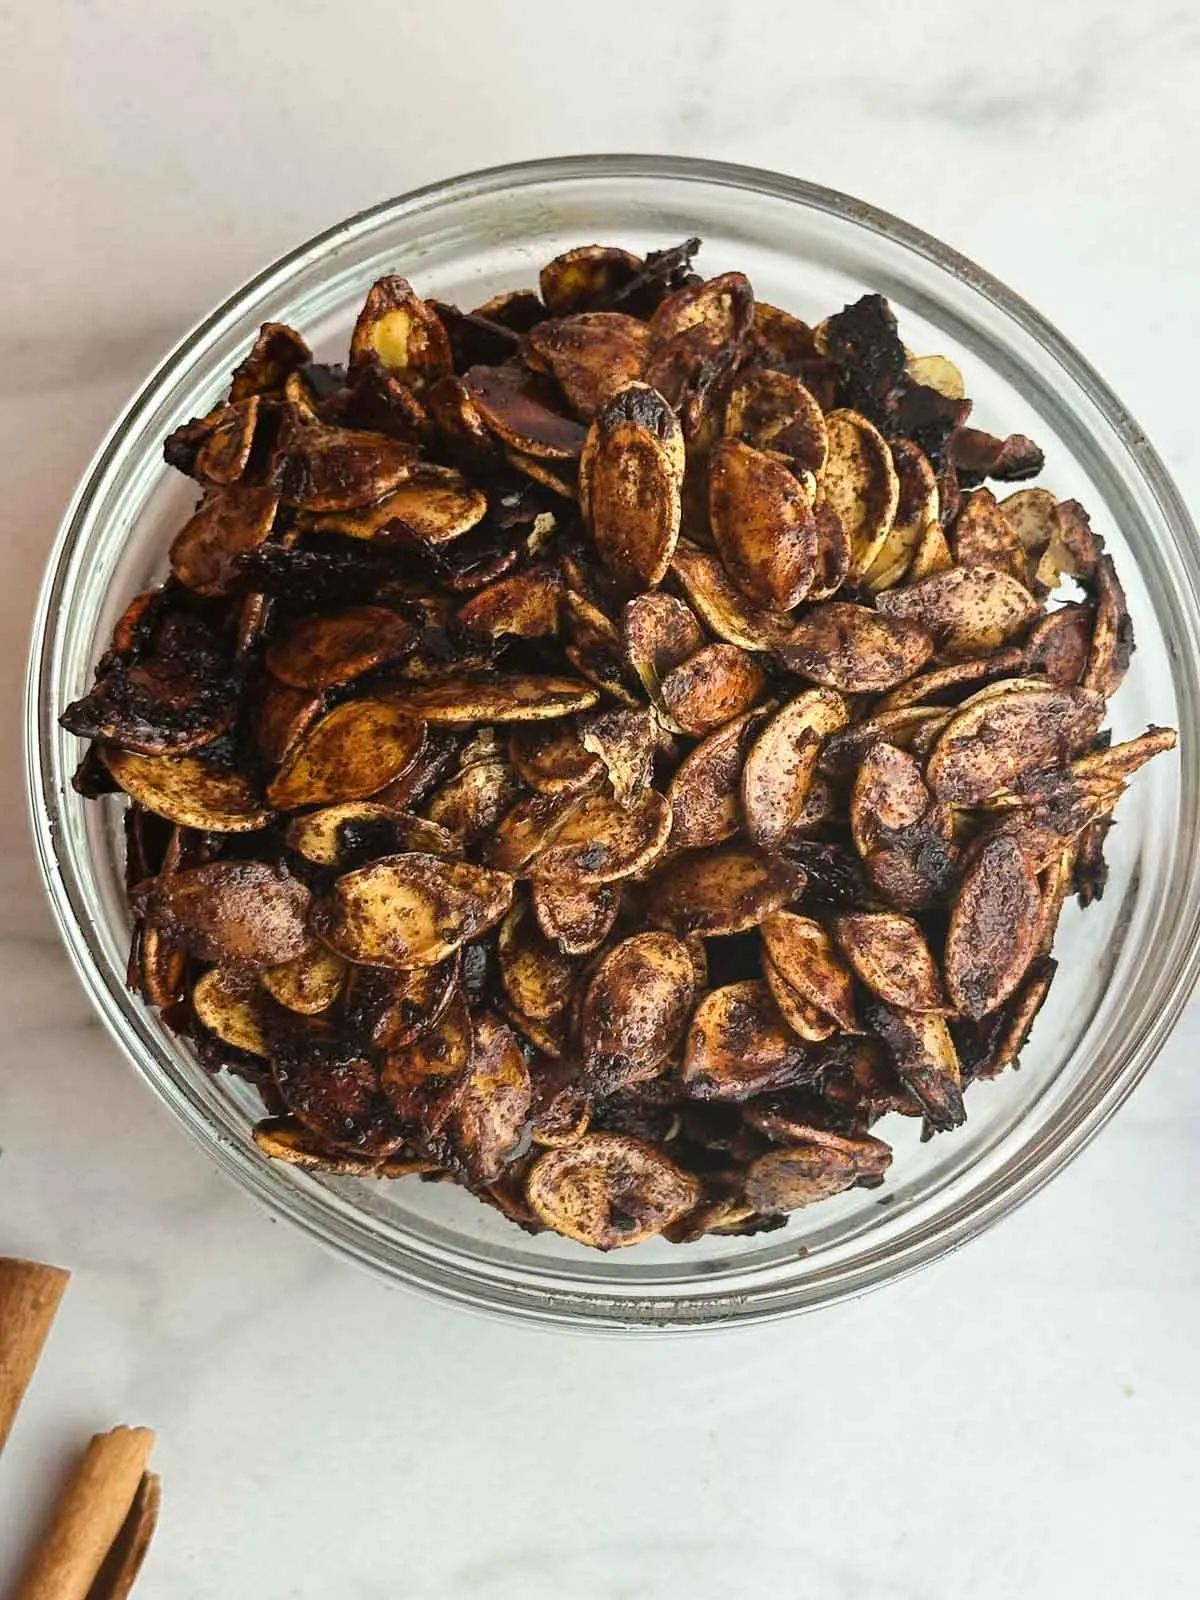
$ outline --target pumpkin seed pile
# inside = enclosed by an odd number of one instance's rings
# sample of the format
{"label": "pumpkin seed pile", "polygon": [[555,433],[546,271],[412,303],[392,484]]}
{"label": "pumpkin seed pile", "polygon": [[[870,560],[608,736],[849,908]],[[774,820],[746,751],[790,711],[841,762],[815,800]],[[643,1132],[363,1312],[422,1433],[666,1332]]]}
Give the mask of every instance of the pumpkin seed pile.
{"label": "pumpkin seed pile", "polygon": [[795,1208],[884,1178],[892,1151],[871,1129],[887,1113],[920,1118],[931,1134],[962,1124],[966,1086],[1014,1065],[1055,970],[1051,941],[1065,899],[1102,893],[1104,835],[1129,776],[1175,737],[1160,727],[1115,746],[1101,730],[1134,643],[1120,580],[1083,508],[1040,487],[992,490],[1041,471],[1037,445],[970,427],[962,375],[946,357],[907,353],[886,301],[872,294],[814,327],[756,298],[742,273],[696,276],[695,241],[641,258],[619,248],[583,245],[547,264],[538,284],[467,311],[420,298],[402,276],[383,277],[367,294],[344,368],[315,362],[299,333],[267,323],[218,408],[169,436],[165,458],[201,485],[200,502],[171,545],[168,581],[131,602],[87,694],[62,719],[91,744],[75,781],[83,794],[126,792],[132,983],[208,1064],[257,1084],[268,1112],[255,1137],[268,1156],[324,1172],[455,1179],[529,1231],[546,1227],[597,1249],[774,1228]]}

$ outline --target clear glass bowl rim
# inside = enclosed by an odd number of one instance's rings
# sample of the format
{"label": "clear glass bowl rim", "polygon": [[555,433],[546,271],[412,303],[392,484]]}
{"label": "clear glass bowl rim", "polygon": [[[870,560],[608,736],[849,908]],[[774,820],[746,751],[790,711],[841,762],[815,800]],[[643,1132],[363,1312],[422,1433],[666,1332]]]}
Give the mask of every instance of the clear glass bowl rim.
{"label": "clear glass bowl rim", "polygon": [[106,979],[78,903],[73,864],[59,851],[60,813],[50,752],[56,707],[51,703],[60,594],[96,490],[114,454],[135,434],[153,400],[254,294],[286,284],[292,271],[381,224],[437,202],[481,198],[544,182],[602,178],[702,182],[761,193],[843,219],[904,247],[975,290],[1029,335],[1096,408],[1150,493],[1171,541],[1176,576],[1185,583],[1179,601],[1194,642],[1200,641],[1200,538],[1175,484],[1137,423],[1099,374],[1047,319],[997,279],[934,237],[874,206],[834,190],[765,169],[701,159],[637,154],[597,154],[538,159],[493,167],[430,184],[375,205],[316,235],[252,277],[181,339],[155,369],[115,421],[83,475],[60,524],[38,599],[26,682],[25,747],[27,794],[38,863],[58,927],[73,965],[106,1027],[161,1100],[219,1166],[264,1204],[324,1244],[378,1274],[445,1301],[542,1324],[587,1330],[682,1331],[762,1322],[845,1299],[907,1274],[958,1248],[1030,1198],[1084,1148],[1140,1081],[1164,1043],[1200,975],[1200,894],[1193,894],[1173,937],[1162,999],[1097,1093],[1088,1094],[1032,1159],[946,1218],[903,1237],[882,1256],[834,1268],[828,1279],[793,1295],[777,1283],[743,1296],[733,1312],[715,1285],[698,1276],[695,1298],[660,1312],[635,1294],[592,1301],[565,1290],[543,1297],[489,1279],[484,1300],[478,1283],[460,1272],[378,1257],[363,1227],[353,1227],[308,1194],[279,1182],[269,1161],[235,1144],[205,1115],[170,1061],[156,1053],[130,1021],[127,994]]}

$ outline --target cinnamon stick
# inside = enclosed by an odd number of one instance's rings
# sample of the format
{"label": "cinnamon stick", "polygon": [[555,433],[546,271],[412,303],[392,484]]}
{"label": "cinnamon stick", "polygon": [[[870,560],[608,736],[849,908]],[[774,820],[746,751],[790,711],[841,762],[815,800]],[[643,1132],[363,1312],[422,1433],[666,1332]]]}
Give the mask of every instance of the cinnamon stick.
{"label": "cinnamon stick", "polygon": [[127,1518],[88,1595],[88,1600],[126,1600],[140,1571],[158,1520],[161,1498],[160,1480],[157,1474],[147,1472],[143,1475]]}
{"label": "cinnamon stick", "polygon": [[84,1600],[129,1514],[156,1437],[152,1430],[139,1427],[119,1427],[92,1438],[57,1505],[49,1528],[12,1600]]}
{"label": "cinnamon stick", "polygon": [[2,1452],[19,1406],[34,1372],[70,1274],[63,1269],[31,1261],[0,1257],[0,1448]]}

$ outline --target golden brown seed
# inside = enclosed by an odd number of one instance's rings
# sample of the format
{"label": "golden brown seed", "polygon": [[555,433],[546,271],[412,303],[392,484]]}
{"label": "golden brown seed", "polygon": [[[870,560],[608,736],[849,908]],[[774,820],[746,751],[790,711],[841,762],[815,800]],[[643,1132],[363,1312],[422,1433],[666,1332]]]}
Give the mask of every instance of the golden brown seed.
{"label": "golden brown seed", "polygon": [[494,1181],[520,1143],[528,1123],[532,1099],[532,1088],[526,1059],[512,1031],[490,1012],[483,1012],[476,1018],[474,1053],[465,1087],[454,1109],[451,1135],[473,1181],[481,1183]]}
{"label": "golden brown seed", "polygon": [[509,760],[519,776],[529,787],[546,796],[579,793],[593,786],[600,777],[602,769],[600,757],[583,745],[579,725],[572,720],[564,719],[548,724],[514,728],[509,741]]}
{"label": "golden brown seed", "polygon": [[417,1123],[431,1133],[440,1132],[464,1094],[475,1048],[475,1031],[468,1006],[460,990],[451,999],[432,1026],[402,1047],[388,1051],[380,1073],[380,1087],[395,1115],[405,1122]]}
{"label": "golden brown seed", "polygon": [[349,961],[402,969],[438,963],[501,919],[511,902],[514,882],[506,873],[416,852],[389,857],[342,876],[335,884],[329,902],[320,908],[315,924],[323,940]]}
{"label": "golden brown seed", "polygon": [[140,989],[148,1004],[163,1009],[173,1005],[183,998],[188,959],[186,950],[168,939],[157,929],[142,924],[135,936],[131,960],[131,977]]}
{"label": "golden brown seed", "polygon": [[888,444],[876,428],[862,415],[852,410],[835,410],[826,416],[828,451],[819,484],[820,496],[834,509],[850,537],[852,553],[850,575],[857,578],[868,572],[884,543],[895,519],[899,500],[899,482]]}
{"label": "golden brown seed", "polygon": [[989,489],[980,488],[966,496],[955,520],[952,532],[953,553],[959,565],[965,567],[982,566],[1005,572],[1024,584],[1027,577],[1027,559],[1022,540]]}
{"label": "golden brown seed", "polygon": [[1133,641],[1125,595],[1110,557],[1106,553],[1100,557],[1096,569],[1097,601],[1093,637],[1087,665],[1081,680],[1083,685],[1107,697],[1114,694],[1123,680],[1133,646]]}
{"label": "golden brown seed", "polygon": [[923,758],[954,715],[952,710],[940,706],[912,705],[863,719],[830,736],[820,755],[819,770],[833,779],[852,780],[866,752],[872,744],[881,739]]}
{"label": "golden brown seed", "polygon": [[306,923],[312,896],[302,883],[265,863],[253,861],[218,861],[162,876],[153,882],[145,899],[146,921],[202,960],[231,966],[262,967],[289,960],[307,950],[313,942]]}
{"label": "golden brown seed", "polygon": [[453,677],[403,690],[403,705],[431,725],[446,726],[483,722],[512,723],[541,721],[566,716],[589,708],[597,702],[598,692],[589,684],[558,676],[516,676],[494,673],[485,678]]}
{"label": "golden brown seed", "polygon": [[712,533],[726,567],[738,588],[755,604],[781,611],[791,610],[809,592],[817,572],[817,533],[811,499],[791,471],[775,458],[734,438],[725,438],[713,450],[709,472],[709,511]]}
{"label": "golden brown seed", "polygon": [[586,310],[598,302],[606,300],[631,281],[642,265],[640,258],[620,248],[597,245],[573,247],[542,267],[539,279],[541,295],[547,309],[553,316],[565,316]]}
{"label": "golden brown seed", "polygon": [[911,440],[895,439],[890,446],[899,484],[899,498],[893,523],[869,567],[862,576],[863,587],[877,593],[899,584],[909,569],[926,528],[938,519],[940,497],[934,469],[925,454]]}
{"label": "golden brown seed", "polygon": [[1038,950],[1042,923],[1042,896],[1037,874],[1017,839],[1002,835],[988,840],[979,850],[965,874],[952,910],[945,955],[946,984],[953,1004],[966,1015],[977,1019],[997,1009],[1016,989]]}
{"label": "golden brown seed", "polygon": [[859,854],[865,858],[875,849],[882,831],[904,829],[918,822],[928,810],[932,796],[924,781],[921,765],[910,753],[880,739],[868,747],[854,780],[849,811],[852,836]]}
{"label": "golden brown seed", "polygon": [[524,455],[556,461],[577,459],[583,450],[586,434],[580,423],[555,411],[543,401],[539,381],[515,368],[474,366],[463,375],[463,385],[485,425],[504,445]]}
{"label": "golden brown seed", "polygon": [[311,360],[312,352],[300,334],[286,324],[268,321],[263,324],[251,349],[235,369],[231,378],[230,400],[235,403],[253,395],[278,390],[293,371]]}
{"label": "golden brown seed", "polygon": [[297,689],[322,690],[347,681],[386,662],[402,657],[415,641],[417,633],[411,623],[385,607],[366,605],[297,622],[269,646],[265,657],[269,669],[276,679]]}
{"label": "golden brown seed", "polygon": [[856,1033],[860,1027],[856,1014],[852,973],[829,935],[819,922],[793,912],[779,911],[766,919],[762,925],[763,951],[782,979],[814,1007],[831,1017],[845,1030]]}
{"label": "golden brown seed", "polygon": [[743,713],[758,699],[766,684],[765,674],[752,655],[731,644],[721,642],[708,645],[666,675],[660,685],[661,705],[674,728],[694,737],[701,737]]}
{"label": "golden brown seed", "polygon": [[466,846],[472,845],[489,835],[517,798],[521,788],[515,774],[505,759],[498,758],[471,762],[440,786],[431,797],[425,809],[430,821],[445,829]]}
{"label": "golden brown seed", "polygon": [[645,710],[622,709],[592,714],[580,721],[580,736],[584,749],[597,755],[615,799],[623,806],[632,805],[651,781],[655,753],[660,743],[661,731],[653,716]]}
{"label": "golden brown seed", "polygon": [[1107,783],[1126,780],[1155,755],[1175,748],[1179,740],[1175,730],[1153,726],[1134,738],[1084,756],[1072,763],[1072,770],[1077,776],[1090,779],[1099,779]]}
{"label": "golden brown seed", "polygon": [[224,405],[211,415],[211,430],[197,453],[193,470],[196,477],[203,481],[220,485],[233,484],[241,478],[249,462],[258,418],[260,404],[258,395],[251,395],[241,401]]}
{"label": "golden brown seed", "polygon": [[559,600],[562,592],[562,578],[550,568],[531,568],[486,586],[475,594],[458,611],[458,623],[470,635],[478,639],[496,640],[506,636],[525,638],[553,637],[558,631]]}
{"label": "golden brown seed", "polygon": [[750,750],[741,776],[741,794],[746,826],[751,839],[764,850],[776,850],[796,828],[803,813],[824,740],[846,724],[849,713],[844,699],[832,689],[814,689],[798,695],[770,719]]}
{"label": "golden brown seed", "polygon": [[935,794],[951,803],[970,806],[1014,785],[1023,774],[1063,761],[1086,745],[1099,729],[1105,708],[1101,696],[1085,689],[1066,689],[1030,683],[1014,683],[1006,691],[985,698],[971,697],[948,723],[927,763],[927,779]]}
{"label": "golden brown seed", "polygon": [[329,1148],[308,1128],[296,1118],[285,1116],[265,1119],[253,1129],[252,1137],[260,1150],[269,1157],[304,1169],[342,1176],[370,1176],[381,1173],[380,1160],[367,1156],[355,1156]]}
{"label": "golden brown seed", "polygon": [[642,378],[650,347],[650,332],[646,324],[624,314],[605,311],[594,311],[542,322],[527,335],[529,349],[538,366],[552,373],[575,414],[588,421],[611,394]]}
{"label": "golden brown seed", "polygon": [[671,828],[671,809],[664,797],[648,787],[626,806],[603,792],[582,797],[554,833],[551,843],[536,856],[532,872],[536,879],[584,888],[617,881],[645,869],[664,848]]}
{"label": "golden brown seed", "polygon": [[916,706],[931,707],[942,697],[957,698],[957,692],[1021,668],[1023,660],[1023,650],[1013,647],[986,657],[969,658],[946,665],[929,668],[898,686],[877,703],[877,712],[884,713]]}
{"label": "golden brown seed", "polygon": [[694,962],[685,944],[668,933],[650,932],[632,936],[613,947],[598,965],[584,996],[580,1018],[580,1036],[588,1082],[606,1092],[656,1075],[681,1037],[694,1000]]}
{"label": "golden brown seed", "polygon": [[535,1163],[527,1179],[526,1192],[531,1207],[546,1227],[602,1251],[634,1244],[654,1236],[693,1208],[700,1198],[700,1183],[648,1144],[623,1134],[588,1133],[568,1146],[546,1151]]}
{"label": "golden brown seed", "polygon": [[285,411],[277,448],[278,478],[283,503],[307,512],[322,513],[349,511],[375,504],[410,478],[415,466],[415,446],[379,433],[329,426],[304,416],[294,405]]}
{"label": "golden brown seed", "polygon": [[887,618],[914,623],[931,635],[941,656],[953,660],[990,653],[1022,634],[1039,615],[1039,607],[1030,592],[1011,575],[983,565],[942,571],[878,595],[877,607]]}
{"label": "golden brown seed", "polygon": [[682,1078],[693,1098],[741,1101],[766,1090],[811,1081],[820,1070],[821,1058],[795,1036],[783,1021],[766,981],[748,980],[713,990],[698,1004],[687,1033]]}
{"label": "golden brown seed", "polygon": [[246,779],[238,773],[212,769],[196,756],[149,756],[104,745],[99,749],[102,761],[121,788],[147,810],[181,826],[212,832],[244,832],[259,829],[271,821],[272,811],[263,807]]}
{"label": "golden brown seed", "polygon": [[820,1043],[830,1038],[839,1027],[832,1017],[815,1006],[784,980],[778,969],[764,956],[762,963],[762,971],[780,1014],[787,1025],[798,1038],[805,1042]]}
{"label": "golden brown seed", "polygon": [[272,998],[289,1010],[305,1015],[314,1015],[326,1011],[341,994],[347,971],[345,963],[331,951],[315,943],[311,948],[288,961],[264,969],[259,976],[262,986]]}
{"label": "golden brown seed", "polygon": [[367,839],[375,854],[394,854],[398,849],[417,850],[454,856],[460,853],[457,838],[430,822],[377,801],[350,801],[330,806],[292,818],[284,832],[288,846],[310,861],[323,866],[337,866]]}
{"label": "golden brown seed", "polygon": [[598,412],[590,430],[581,470],[581,506],[604,564],[622,583],[654,588],[668,572],[678,537],[681,517],[682,438],[677,419],[661,395],[645,385],[631,385],[609,398]]}
{"label": "golden brown seed", "polygon": [[460,473],[452,469],[423,465],[375,503],[356,509],[332,511],[316,519],[315,530],[333,532],[382,546],[420,540],[435,546],[450,542],[477,527],[488,511],[487,496],[467,483]]}
{"label": "golden brown seed", "polygon": [[443,961],[427,966],[396,970],[350,966],[347,972],[347,1007],[376,1049],[385,1052],[399,1050],[432,1029],[458,992],[461,973],[461,957],[456,953]]}
{"label": "golden brown seed", "polygon": [[914,383],[925,385],[952,399],[962,399],[965,395],[965,385],[961,369],[944,355],[911,356],[907,363],[907,374]]}
{"label": "golden brown seed", "polygon": [[241,576],[239,556],[261,545],[272,529],[279,503],[279,493],[275,487],[240,484],[227,488],[210,489],[174,539],[170,549],[171,572],[188,588],[206,597],[228,594]]}
{"label": "golden brown seed", "polygon": [[576,966],[541,932],[528,901],[516,902],[501,926],[497,946],[499,972],[504,991],[515,1010],[523,1016],[536,1021],[547,1021],[561,1014],[570,1003],[576,977]]}
{"label": "golden brown seed", "polygon": [[819,352],[813,329],[798,317],[760,299],[756,299],[749,339],[750,346],[756,357],[774,367],[819,356]]}
{"label": "golden brown seed", "polygon": [[933,1131],[943,1131],[961,1125],[965,1119],[960,1063],[945,1018],[933,1012],[908,1012],[876,1000],[871,1003],[868,1021],[887,1047],[900,1078],[918,1100],[928,1125]]}
{"label": "golden brown seed", "polygon": [[[842,602],[825,602],[815,606],[797,622],[785,640],[777,646],[777,655],[790,670],[812,681],[844,692],[875,693],[886,690],[912,676],[931,656],[934,642],[923,626],[900,616],[882,615],[863,606]],[[880,597],[880,605],[902,591],[893,591]]]}
{"label": "golden brown seed", "polygon": [[261,1017],[261,996],[256,994],[252,983],[248,985],[243,974],[212,967],[201,975],[194,984],[191,997],[192,1008],[199,1022],[218,1038],[236,1048],[261,1057],[269,1057],[270,1051],[263,1033]]}
{"label": "golden brown seed", "polygon": [[894,912],[867,912],[838,915],[833,922],[834,935],[861,981],[887,1004],[909,1011],[941,1010],[946,1002],[941,980],[919,924],[912,918]]}
{"label": "golden brown seed", "polygon": [[652,590],[637,596],[624,607],[621,619],[621,639],[624,658],[640,680],[648,696],[657,703],[663,677],[701,650],[706,642],[704,633],[689,607],[676,597]]}
{"label": "golden brown seed", "polygon": [[710,850],[690,852],[669,863],[653,880],[646,912],[651,922],[682,935],[692,932],[711,935],[741,932],[758,925],[773,912],[800,896],[806,878],[802,869],[777,857],[767,857],[748,845],[730,843]]}
{"label": "golden brown seed", "polygon": [[931,519],[923,528],[917,541],[907,575],[910,583],[948,571],[955,565],[940,519]]}
{"label": "golden brown seed", "polygon": [[453,365],[449,339],[445,329],[433,308],[416,294],[408,281],[398,274],[380,278],[369,291],[355,326],[350,349],[352,362],[362,362],[374,355],[388,371],[416,387],[452,371]]}
{"label": "golden brown seed", "polygon": [[416,761],[426,738],[425,722],[404,707],[378,698],[345,701],[310,726],[287,753],[266,794],[271,804],[283,810],[367,797],[402,775]]}
{"label": "golden brown seed", "polygon": [[327,705],[324,693],[296,689],[270,678],[265,679],[255,725],[255,735],[260,752],[269,765],[278,765],[303,733],[320,715]]}
{"label": "golden brown seed", "polygon": [[1059,535],[1060,523],[1057,498],[1045,488],[1034,487],[1015,491],[1000,502],[1000,509],[1017,536],[1024,551],[1035,566],[1055,538]]}
{"label": "golden brown seed", "polygon": [[794,471],[819,475],[824,467],[828,444],[824,415],[813,394],[792,374],[763,367],[750,367],[743,371],[729,393],[725,408],[724,433],[762,451],[771,451],[786,458]]}
{"label": "golden brown seed", "polygon": [[681,539],[676,548],[672,567],[693,607],[714,634],[730,643],[751,651],[769,651],[788,637],[794,624],[790,617],[752,606],[732,583],[720,559]]}
{"label": "golden brown seed", "polygon": [[743,714],[707,736],[683,759],[672,780],[667,795],[672,811],[672,830],[669,843],[672,850],[692,850],[716,844],[736,834],[742,823],[741,782],[747,751],[770,711],[766,708]]}
{"label": "golden brown seed", "polygon": [[686,286],[663,300],[650,318],[650,331],[655,345],[660,346],[694,329],[700,329],[708,336],[714,350],[735,341],[748,329],[753,317],[754,296],[748,279],[741,272],[729,272],[700,283]]}
{"label": "golden brown seed", "polygon": [[768,1215],[789,1212],[837,1194],[853,1186],[860,1175],[854,1156],[844,1150],[813,1142],[768,1151],[754,1160],[746,1171],[745,1196],[755,1210]]}
{"label": "golden brown seed", "polygon": [[534,794],[517,801],[501,820],[484,849],[484,857],[490,865],[515,874],[525,873],[543,850],[551,843],[556,833],[582,804],[582,797],[571,790],[549,794]]}
{"label": "golden brown seed", "polygon": [[536,917],[543,932],[566,955],[589,954],[600,946],[613,927],[620,908],[621,893],[619,884],[606,884],[582,887],[539,879],[532,886],[532,901]]}

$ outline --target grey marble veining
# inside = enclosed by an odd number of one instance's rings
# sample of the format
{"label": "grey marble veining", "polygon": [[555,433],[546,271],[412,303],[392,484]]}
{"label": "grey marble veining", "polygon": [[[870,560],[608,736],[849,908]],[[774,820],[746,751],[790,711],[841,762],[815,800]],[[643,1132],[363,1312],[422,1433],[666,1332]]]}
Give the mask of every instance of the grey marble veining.
{"label": "grey marble veining", "polygon": [[[67,1263],[76,1275],[0,1472],[0,1592],[6,1587],[75,1441],[121,1419],[158,1427],[165,1514],[138,1600],[558,1600],[655,1600],[802,1593],[810,1600],[1181,1599],[1194,1593],[1197,1261],[1200,1012],[1193,1007],[1148,1080],[1101,1138],[1034,1203],[951,1261],[869,1300],[791,1325],[680,1343],[588,1342],[495,1325],[389,1290],[331,1259],[235,1191],[168,1121],[94,1020],[55,940],[32,863],[15,766],[0,768],[0,1249]],[[348,0],[340,8],[269,0],[218,29],[210,6],[0,4],[0,105],[11,159],[0,167],[0,510],[6,566],[0,590],[0,739],[16,748],[26,631],[41,564],[61,507],[111,416],[174,337],[249,272],[308,233],[373,200],[450,171],[540,152],[657,147],[773,165],[859,193],[947,237],[1007,278],[1062,324],[1127,399],[1197,502],[1200,479],[1190,375],[1200,366],[1200,325],[1191,313],[1199,238],[1200,26],[1191,7],[1021,0],[977,14],[953,0],[832,7],[703,0],[684,10],[618,1],[576,20],[547,0],[511,7]]]}

